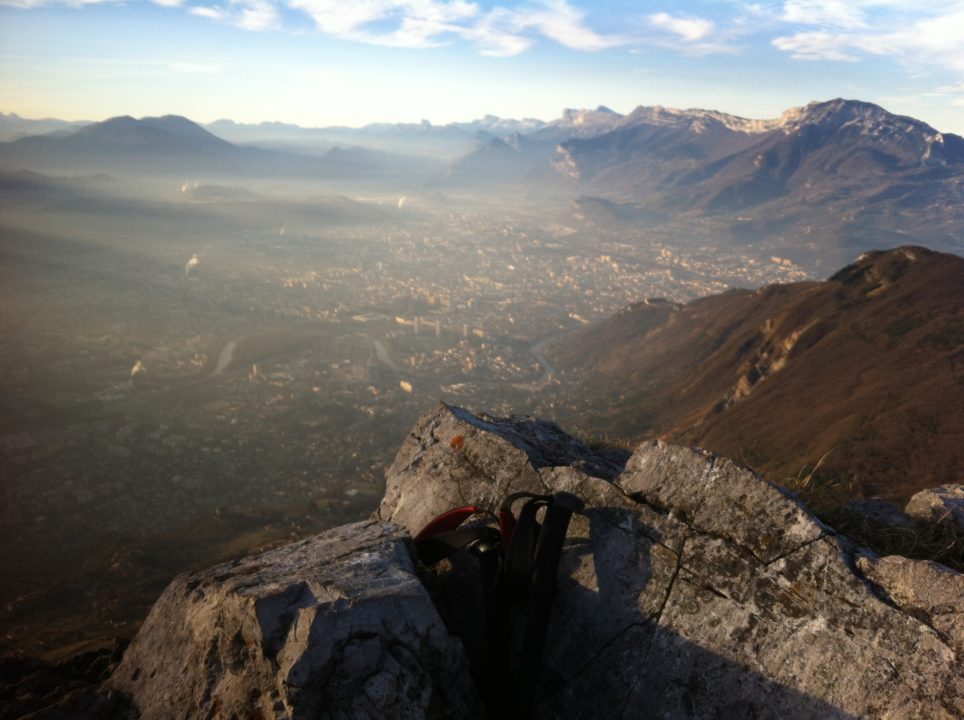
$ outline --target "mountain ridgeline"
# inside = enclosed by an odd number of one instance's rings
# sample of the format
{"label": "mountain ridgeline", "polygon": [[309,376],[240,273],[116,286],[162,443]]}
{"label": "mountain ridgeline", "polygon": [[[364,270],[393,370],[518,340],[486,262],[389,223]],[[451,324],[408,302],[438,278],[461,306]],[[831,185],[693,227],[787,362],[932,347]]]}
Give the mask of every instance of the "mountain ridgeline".
{"label": "mountain ridgeline", "polygon": [[[0,143],[0,169],[54,173],[173,174],[217,180],[261,177],[377,183],[408,193],[423,191],[464,198],[482,193],[503,202],[571,203],[568,222],[576,226],[661,228],[680,233],[680,224],[708,226],[717,242],[775,252],[823,274],[868,248],[878,249],[916,242],[946,252],[964,253],[964,139],[866,102],[837,99],[788,110],[775,120],[751,120],[713,111],[640,107],[625,116],[603,107],[593,110],[566,110],[557,121],[507,120],[489,116],[472,122],[435,126],[429,122],[307,129],[280,123],[246,125],[220,120],[204,128],[176,115],[138,120],[124,116],[79,128],[35,120],[37,131],[58,127],[58,131]],[[10,135],[35,127],[28,121],[4,115]],[[616,212],[582,213],[583,205],[600,201]]]}
{"label": "mountain ridgeline", "polygon": [[820,464],[817,478],[845,485],[855,495],[878,495],[901,502],[918,490],[958,481],[964,474],[964,259],[909,246],[885,252],[869,252],[827,280],[731,291],[681,304],[647,300],[552,345],[548,354],[573,383],[566,391],[594,431],[626,436],[658,436],[724,453],[764,472],[778,485]]}

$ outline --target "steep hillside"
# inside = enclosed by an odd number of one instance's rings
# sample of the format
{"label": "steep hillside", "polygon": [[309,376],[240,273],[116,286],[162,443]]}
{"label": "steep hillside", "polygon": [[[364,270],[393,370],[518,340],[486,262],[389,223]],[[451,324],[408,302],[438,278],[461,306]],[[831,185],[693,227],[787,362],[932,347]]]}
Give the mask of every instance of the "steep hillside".
{"label": "steep hillside", "polygon": [[563,392],[594,429],[619,434],[657,435],[734,456],[780,482],[823,459],[821,477],[854,483],[855,492],[904,500],[917,490],[959,480],[964,474],[964,259],[912,246],[890,251],[868,253],[826,281],[770,286],[754,291],[734,290],[681,305],[647,302],[635,306],[550,348],[550,359],[568,374]]}

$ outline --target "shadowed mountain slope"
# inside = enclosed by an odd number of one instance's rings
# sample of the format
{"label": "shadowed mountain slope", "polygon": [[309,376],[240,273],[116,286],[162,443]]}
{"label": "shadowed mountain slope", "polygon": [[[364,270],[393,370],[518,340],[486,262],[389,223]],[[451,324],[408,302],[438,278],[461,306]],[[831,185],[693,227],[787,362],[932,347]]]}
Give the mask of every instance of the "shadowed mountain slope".
{"label": "shadowed mountain slope", "polygon": [[964,138],[938,131],[913,118],[894,115],[871,103],[838,99],[789,110],[776,120],[748,120],[710,111],[639,108],[608,133],[563,141],[540,173],[544,181],[566,182],[572,191],[635,205],[642,209],[695,218],[711,218],[730,225],[729,233],[738,242],[768,241],[790,257],[802,257],[814,251],[836,264],[864,249],[906,243],[910,237],[946,251],[961,252],[964,246],[959,230],[964,219]]}
{"label": "shadowed mountain slope", "polygon": [[917,490],[959,480],[964,474],[964,259],[910,246],[890,251],[868,253],[826,281],[769,286],[756,291],[736,290],[678,305],[648,302],[632,306],[609,320],[583,330],[551,348],[551,359],[576,381],[570,393],[595,430],[627,434],[640,431],[728,454],[763,471],[778,483],[823,459],[822,478],[854,483],[856,493],[904,500]]}

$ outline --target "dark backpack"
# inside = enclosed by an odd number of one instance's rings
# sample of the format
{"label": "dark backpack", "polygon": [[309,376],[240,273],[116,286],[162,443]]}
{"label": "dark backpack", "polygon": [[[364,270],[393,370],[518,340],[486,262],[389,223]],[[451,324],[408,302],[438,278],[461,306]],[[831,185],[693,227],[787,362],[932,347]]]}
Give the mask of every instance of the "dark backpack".
{"label": "dark backpack", "polygon": [[[552,604],[556,591],[556,574],[568,526],[573,513],[581,512],[584,504],[578,497],[563,491],[548,495],[515,493],[505,499],[496,515],[475,505],[456,508],[433,519],[413,540],[423,565],[431,566],[464,548],[477,557],[483,585],[487,663],[477,674],[477,681],[490,718],[510,717],[518,720],[531,717]],[[471,517],[482,514],[496,521],[499,527],[484,523],[463,524]],[[518,518],[512,512],[513,504],[524,499]],[[544,507],[545,512],[541,523],[538,514]]]}

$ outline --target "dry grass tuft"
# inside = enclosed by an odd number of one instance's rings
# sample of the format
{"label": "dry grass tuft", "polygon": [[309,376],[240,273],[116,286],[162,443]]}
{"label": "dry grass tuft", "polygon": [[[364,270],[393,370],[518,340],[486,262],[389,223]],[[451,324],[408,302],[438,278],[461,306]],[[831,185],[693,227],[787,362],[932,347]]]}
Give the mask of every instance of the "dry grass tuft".
{"label": "dry grass tuft", "polygon": [[959,572],[964,572],[964,532],[948,515],[931,522],[916,522],[909,526],[896,526],[883,523],[844,507],[846,503],[856,497],[856,484],[852,478],[818,472],[829,453],[828,451],[812,469],[804,468],[794,477],[788,478],[784,486],[798,495],[819,519],[860,546],[865,547],[880,555],[898,555],[913,559],[939,562]]}
{"label": "dry grass tuft", "polygon": [[604,450],[613,449],[633,451],[637,445],[627,438],[604,433],[600,434],[578,429],[571,433],[573,437],[582,442],[593,452],[599,452]]}
{"label": "dry grass tuft", "polygon": [[914,559],[938,562],[964,574],[964,531],[948,517],[929,523],[917,522],[912,526],[898,527],[881,524],[859,514],[845,511],[841,509],[820,517],[823,521],[851,539],[857,544],[870,549],[880,555],[898,555]]}

